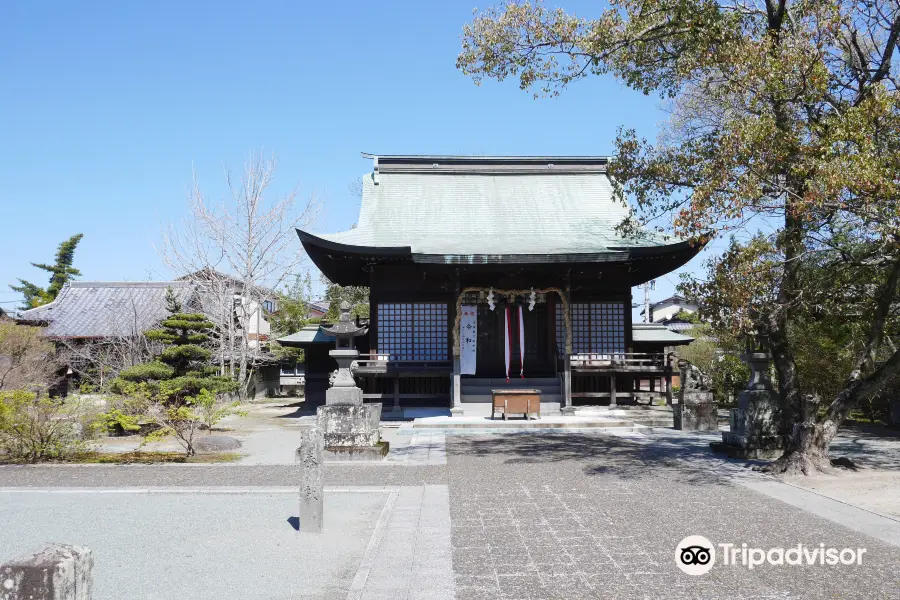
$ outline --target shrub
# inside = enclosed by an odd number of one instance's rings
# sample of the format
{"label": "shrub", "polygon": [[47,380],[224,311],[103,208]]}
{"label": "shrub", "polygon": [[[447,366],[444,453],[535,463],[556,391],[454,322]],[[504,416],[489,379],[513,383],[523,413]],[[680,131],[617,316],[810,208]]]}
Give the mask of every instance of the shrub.
{"label": "shrub", "polygon": [[0,392],[0,449],[9,459],[35,462],[45,460],[64,458],[90,449],[91,439],[95,436],[99,423],[85,402],[77,397],[66,403],[23,390]]}
{"label": "shrub", "polygon": [[122,370],[119,375],[120,379],[131,382],[139,382],[151,380],[157,380],[168,379],[174,376],[174,371],[173,367],[158,361],[155,361],[133,366]]}

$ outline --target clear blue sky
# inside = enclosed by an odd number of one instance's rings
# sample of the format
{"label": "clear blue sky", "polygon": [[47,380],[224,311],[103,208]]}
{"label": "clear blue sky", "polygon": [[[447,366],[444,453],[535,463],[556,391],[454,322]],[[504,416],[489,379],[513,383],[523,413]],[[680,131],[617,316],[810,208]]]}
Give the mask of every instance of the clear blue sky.
{"label": "clear blue sky", "polygon": [[[275,188],[283,190],[298,184],[302,194],[316,193],[325,198],[325,209],[315,229],[336,232],[356,222],[359,201],[349,193],[347,184],[371,168],[359,151],[379,153],[542,154],[609,155],[617,126],[628,125],[651,137],[664,116],[658,101],[628,90],[609,77],[578,83],[560,98],[535,100],[512,81],[476,86],[454,68],[461,28],[472,16],[473,0],[358,2],[125,2],[8,0],[0,5],[0,133],[4,142],[0,147],[0,307],[19,298],[5,287],[19,276],[45,285],[46,274],[29,266],[29,262],[51,262],[58,242],[77,232],[85,235],[75,258],[85,280],[161,280],[169,277],[156,252],[162,226],[183,216],[193,167],[209,192],[221,191],[223,162],[237,168],[252,148],[275,152],[281,164]],[[676,275],[660,281],[654,299],[670,295]],[[565,8],[593,7],[593,3],[560,1]]]}

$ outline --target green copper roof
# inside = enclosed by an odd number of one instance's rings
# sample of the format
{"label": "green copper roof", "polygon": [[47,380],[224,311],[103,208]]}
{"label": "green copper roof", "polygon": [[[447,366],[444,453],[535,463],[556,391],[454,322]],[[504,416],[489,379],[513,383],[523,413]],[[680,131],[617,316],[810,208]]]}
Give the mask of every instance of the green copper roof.
{"label": "green copper roof", "polygon": [[280,344],[286,346],[295,346],[303,344],[322,343],[335,343],[335,338],[323,332],[318,324],[304,326],[300,331],[275,340]]}
{"label": "green copper roof", "polygon": [[628,207],[614,199],[613,186],[606,173],[606,158],[529,157],[525,158],[471,157],[379,157],[375,157],[375,171],[363,177],[361,208],[357,228],[333,234],[316,234],[317,238],[339,245],[367,248],[408,248],[412,255],[435,255],[450,256],[616,254],[627,248],[668,246],[682,241],[647,232],[646,237],[623,239],[614,229],[628,214]]}

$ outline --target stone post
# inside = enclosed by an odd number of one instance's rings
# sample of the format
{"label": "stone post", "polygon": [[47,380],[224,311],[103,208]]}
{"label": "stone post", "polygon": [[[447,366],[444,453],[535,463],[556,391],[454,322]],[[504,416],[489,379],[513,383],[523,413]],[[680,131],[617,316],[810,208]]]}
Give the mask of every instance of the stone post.
{"label": "stone post", "polygon": [[323,523],[324,488],[323,465],[323,439],[322,432],[316,425],[301,432],[301,444],[296,453],[296,462],[301,463],[302,469],[301,473],[299,527],[300,532],[317,533],[322,532]]}
{"label": "stone post", "polygon": [[711,390],[709,378],[687,360],[679,360],[677,364],[680,371],[680,390],[678,396],[678,404],[673,406],[674,429],[683,430],[718,431],[718,408]]}
{"label": "stone post", "polygon": [[39,552],[12,560],[0,566],[0,600],[91,600],[93,558],[90,549],[71,545],[55,544],[48,546]]}

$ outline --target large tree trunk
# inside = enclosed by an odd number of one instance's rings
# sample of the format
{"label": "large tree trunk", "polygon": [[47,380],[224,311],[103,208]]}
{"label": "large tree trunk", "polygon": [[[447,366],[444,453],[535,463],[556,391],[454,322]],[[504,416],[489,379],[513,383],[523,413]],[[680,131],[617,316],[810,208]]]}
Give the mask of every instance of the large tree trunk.
{"label": "large tree trunk", "polygon": [[784,454],[770,466],[767,470],[775,474],[800,474],[809,475],[828,470],[831,466],[829,447],[840,426],[849,415],[851,409],[860,401],[868,398],[879,390],[888,382],[900,374],[900,349],[868,376],[863,378],[856,371],[846,386],[832,402],[824,416],[819,418],[819,398],[808,395],[803,401],[800,417],[794,424]]}
{"label": "large tree trunk", "polygon": [[794,424],[786,445],[785,453],[769,467],[771,473],[789,475],[810,475],[830,469],[829,446],[837,431],[838,424],[827,418],[820,423],[817,418],[820,402],[818,396],[807,396],[802,403],[800,417]]}

